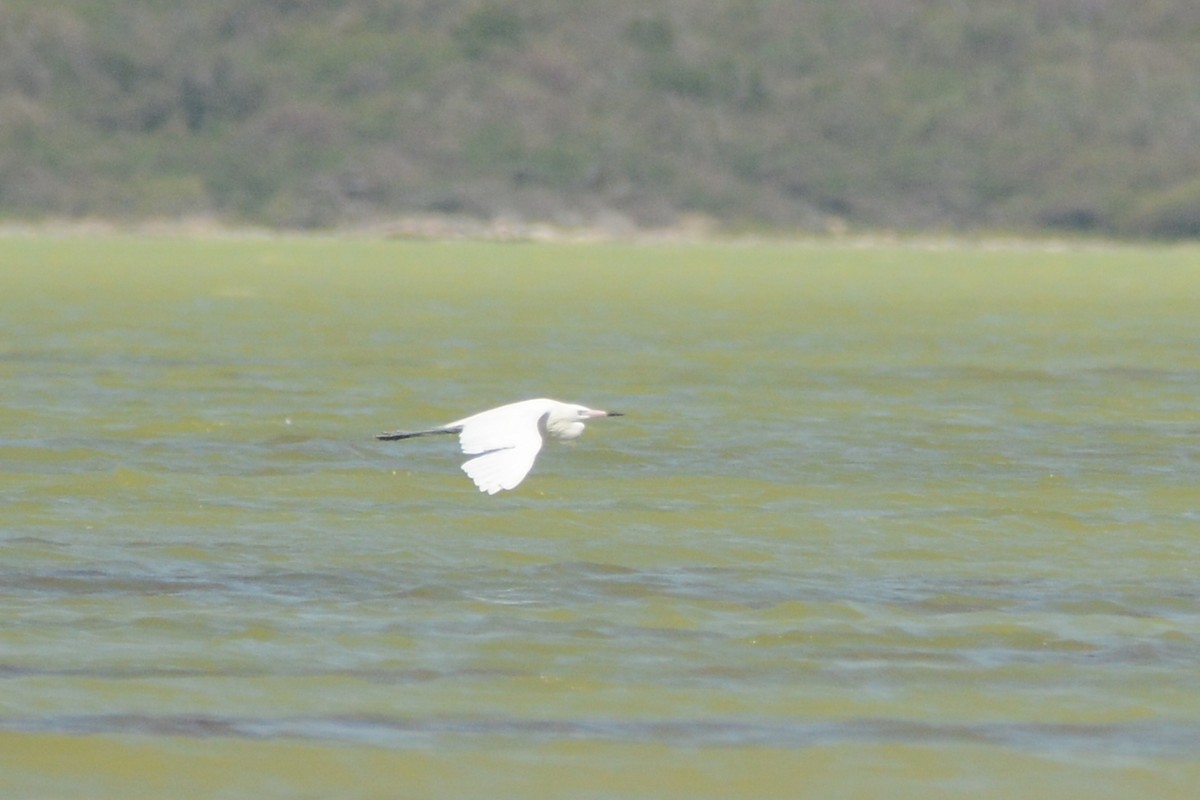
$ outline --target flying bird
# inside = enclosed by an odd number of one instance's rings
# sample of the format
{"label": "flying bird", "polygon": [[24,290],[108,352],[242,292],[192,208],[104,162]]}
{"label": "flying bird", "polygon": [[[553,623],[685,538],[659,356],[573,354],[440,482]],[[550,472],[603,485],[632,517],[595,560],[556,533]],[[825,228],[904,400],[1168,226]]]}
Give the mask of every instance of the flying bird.
{"label": "flying bird", "polygon": [[511,490],[521,483],[530,471],[546,437],[562,440],[576,439],[583,433],[586,421],[603,417],[624,416],[620,413],[591,409],[585,406],[541,398],[516,402],[478,413],[433,429],[410,432],[389,432],[378,434],[375,438],[381,440],[397,440],[437,434],[458,434],[463,454],[475,456],[464,463],[462,469],[481,491],[493,495],[502,490]]}

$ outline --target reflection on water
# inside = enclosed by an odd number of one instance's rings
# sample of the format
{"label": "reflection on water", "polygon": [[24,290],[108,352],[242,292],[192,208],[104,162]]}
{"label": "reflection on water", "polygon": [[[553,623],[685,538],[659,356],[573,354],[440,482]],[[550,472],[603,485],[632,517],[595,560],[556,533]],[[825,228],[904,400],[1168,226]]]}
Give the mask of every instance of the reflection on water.
{"label": "reflection on water", "polygon": [[[459,794],[608,794],[620,773],[624,796],[794,796],[796,764],[805,763],[822,796],[1025,796],[1053,783],[1055,796],[1180,796],[1199,779],[1200,532],[1200,286],[1187,251],[989,252],[821,247],[534,247],[318,241],[201,242],[116,240],[0,241],[12,254],[5,314],[0,326],[0,754],[0,787],[18,796],[158,796],[213,785],[230,796],[367,795],[397,772]],[[518,492],[480,497],[462,476],[452,440],[374,443],[377,429],[434,424],[503,402],[543,394],[629,413],[571,446],[549,445]],[[205,767],[176,759],[179,742],[206,748]]]}

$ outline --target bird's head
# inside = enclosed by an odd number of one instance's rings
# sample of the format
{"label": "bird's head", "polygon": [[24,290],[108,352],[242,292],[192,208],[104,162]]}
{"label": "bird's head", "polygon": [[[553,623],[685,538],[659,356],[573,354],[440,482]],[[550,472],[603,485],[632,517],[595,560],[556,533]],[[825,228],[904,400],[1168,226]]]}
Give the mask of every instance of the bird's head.
{"label": "bird's head", "polygon": [[603,417],[624,416],[619,412],[614,412],[592,409],[585,406],[565,403],[554,403],[545,419],[545,429],[548,434],[559,439],[574,439],[581,435],[587,421]]}

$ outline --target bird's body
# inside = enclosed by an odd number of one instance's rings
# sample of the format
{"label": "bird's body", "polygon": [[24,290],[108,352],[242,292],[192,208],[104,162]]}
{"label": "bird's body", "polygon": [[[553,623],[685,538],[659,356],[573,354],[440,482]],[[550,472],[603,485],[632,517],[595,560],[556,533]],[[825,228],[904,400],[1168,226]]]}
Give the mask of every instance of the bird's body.
{"label": "bird's body", "polygon": [[530,471],[546,437],[562,440],[577,439],[583,432],[587,420],[609,416],[621,416],[620,413],[595,410],[579,405],[541,398],[517,402],[478,413],[433,429],[411,432],[395,432],[379,434],[376,438],[382,440],[397,440],[437,434],[459,434],[462,452],[475,457],[464,463],[461,467],[481,491],[491,494],[517,487]]}

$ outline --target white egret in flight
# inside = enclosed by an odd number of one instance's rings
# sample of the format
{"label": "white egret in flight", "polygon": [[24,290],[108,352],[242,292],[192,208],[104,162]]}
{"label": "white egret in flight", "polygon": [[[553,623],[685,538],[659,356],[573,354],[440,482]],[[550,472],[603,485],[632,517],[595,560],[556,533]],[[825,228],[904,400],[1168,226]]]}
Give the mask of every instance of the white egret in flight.
{"label": "white egret in flight", "polygon": [[516,402],[478,413],[433,429],[410,432],[392,432],[377,434],[378,440],[396,440],[436,434],[459,434],[462,453],[474,456],[461,467],[480,490],[492,495],[502,490],[510,490],[519,485],[530,471],[546,436],[561,440],[571,440],[581,436],[587,420],[623,414],[542,398]]}

